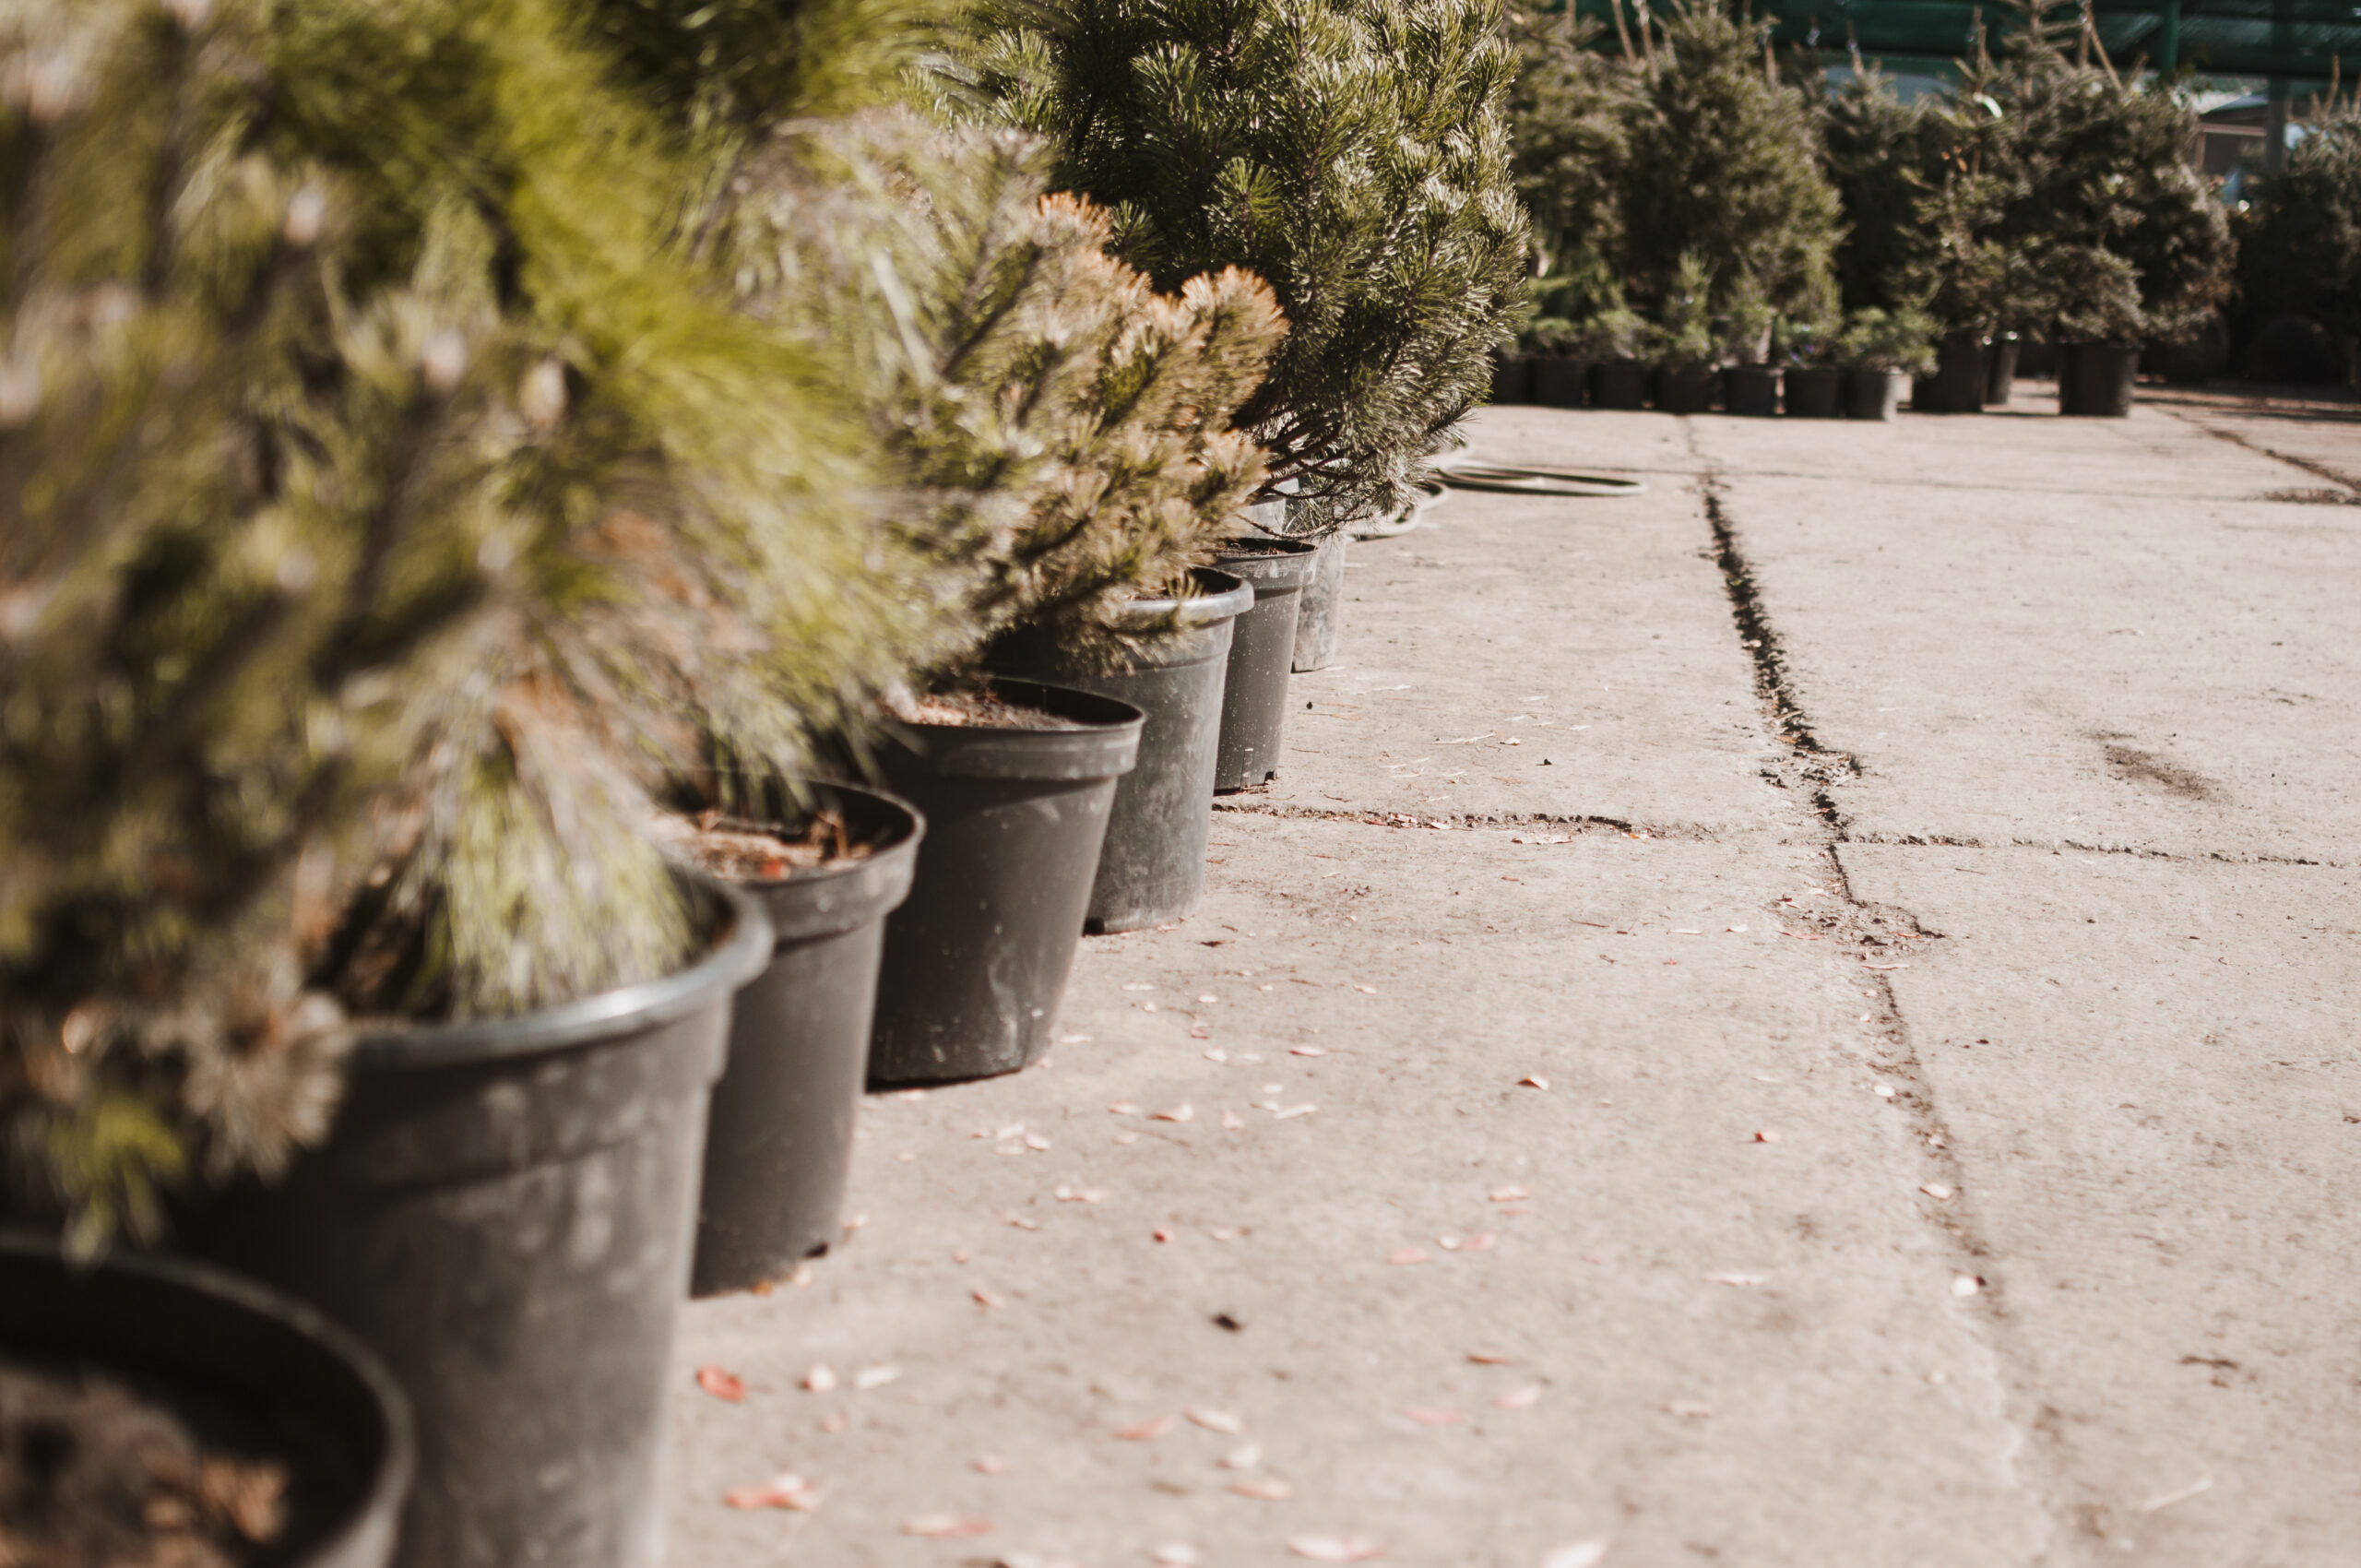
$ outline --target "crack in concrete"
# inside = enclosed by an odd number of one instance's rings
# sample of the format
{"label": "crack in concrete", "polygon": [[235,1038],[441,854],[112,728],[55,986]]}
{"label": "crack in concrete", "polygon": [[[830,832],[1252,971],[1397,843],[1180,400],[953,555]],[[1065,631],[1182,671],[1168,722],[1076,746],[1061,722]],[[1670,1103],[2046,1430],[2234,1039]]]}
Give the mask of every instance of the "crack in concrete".
{"label": "crack in concrete", "polygon": [[1697,824],[1644,825],[1625,819],[1596,814],[1519,812],[1458,813],[1403,812],[1374,808],[1320,808],[1248,798],[1215,799],[1215,812],[1267,816],[1279,819],[1357,823],[1385,827],[1454,830],[1516,827],[1560,827],[1585,833],[1616,832],[1627,837],[1699,842],[1718,842],[1715,832]]}
{"label": "crack in concrete", "polygon": [[[1977,1291],[1959,1304],[1981,1325],[1980,1341],[1994,1363],[1994,1379],[2022,1408],[2030,1402],[2036,1419],[2019,1414],[2011,1424],[2018,1441],[2001,1461],[2040,1509],[2048,1538],[2035,1561],[2049,1562],[2051,1548],[2067,1537],[2071,1504],[2043,1481],[2063,1472],[2064,1453],[2038,1420],[2038,1405],[2002,1367],[2026,1365],[2026,1358],[2012,1351],[2005,1283],[1986,1277],[1995,1254],[1889,973],[1867,966],[1894,934],[1879,928],[1902,927],[1902,939],[1941,940],[1906,910],[1870,904],[1857,894],[1839,851],[1854,839],[1833,792],[1843,780],[1863,776],[1857,758],[1823,745],[1789,677],[1785,650],[1725,504],[1717,465],[1698,447],[1694,422],[1683,420],[1684,432],[1704,468],[1696,483],[1738,635],[1754,664],[1756,690],[1780,753],[1762,776],[1769,784],[1808,795],[1818,851],[1840,907],[1823,913],[1782,908],[1784,917],[1803,919],[1855,952],[1864,964],[1862,994],[1874,1004],[1870,1024],[1882,1045],[1867,1059],[1869,1070],[1891,1081],[1894,1103],[1911,1117],[1919,1152],[1930,1173],[1920,1188],[1941,1187],[1950,1197],[1929,1200],[1921,1216],[1948,1234],[1961,1259],[1955,1278],[1974,1278]],[[2051,1451],[2037,1459],[2024,1452],[2036,1443]]]}
{"label": "crack in concrete", "polygon": [[[2346,492],[2345,504],[2361,504],[2361,480],[2318,461],[2282,452],[2231,430],[2219,427],[2193,414],[2173,408],[2165,410],[2178,420],[2209,435],[2295,468],[2342,487]],[[2262,499],[2293,499],[2292,495],[2266,495]]]}
{"label": "crack in concrete", "polygon": [[2136,845],[2021,837],[1995,840],[1935,834],[1847,833],[1843,837],[1844,843],[1887,847],[1940,847],[1983,850],[2019,849],[2130,857],[2181,864],[2209,863],[2350,869],[2344,861],[2303,856],[2215,851],[2189,854]]}

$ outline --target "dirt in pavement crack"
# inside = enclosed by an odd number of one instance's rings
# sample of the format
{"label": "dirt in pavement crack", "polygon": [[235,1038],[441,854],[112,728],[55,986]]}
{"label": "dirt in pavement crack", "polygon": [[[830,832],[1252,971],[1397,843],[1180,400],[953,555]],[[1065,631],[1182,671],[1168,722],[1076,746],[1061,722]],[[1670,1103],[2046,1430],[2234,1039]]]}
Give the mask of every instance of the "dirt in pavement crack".
{"label": "dirt in pavement crack", "polygon": [[[1781,900],[1774,915],[1800,929],[1790,933],[1825,940],[1857,961],[1857,988],[1866,1007],[1858,1022],[1875,1042],[1866,1063],[1910,1122],[1920,1158],[1919,1214],[1949,1238],[1955,1279],[1974,1279],[1976,1290],[1958,1303],[1978,1322],[1984,1340],[2002,1362],[2025,1362],[2012,1340],[2006,1297],[1974,1193],[1968,1190],[1947,1123],[1894,992],[1892,973],[1932,953],[1944,939],[1906,910],[1866,901],[1855,891],[1840,851],[1850,839],[1845,816],[1833,797],[1835,787],[1862,774],[1856,758],[1823,745],[1788,680],[1783,643],[1764,604],[1724,500],[1724,486],[1700,450],[1707,468],[1697,482],[1739,638],[1753,659],[1757,689],[1779,751],[1762,776],[1773,786],[1799,792],[1809,800],[1811,834],[1825,873],[1824,900],[1805,894]],[[2030,1473],[2024,1479],[2037,1495],[2052,1490]],[[2038,1421],[2023,1420],[2037,1443],[2043,1437]],[[1696,428],[1684,420],[1693,451]]]}

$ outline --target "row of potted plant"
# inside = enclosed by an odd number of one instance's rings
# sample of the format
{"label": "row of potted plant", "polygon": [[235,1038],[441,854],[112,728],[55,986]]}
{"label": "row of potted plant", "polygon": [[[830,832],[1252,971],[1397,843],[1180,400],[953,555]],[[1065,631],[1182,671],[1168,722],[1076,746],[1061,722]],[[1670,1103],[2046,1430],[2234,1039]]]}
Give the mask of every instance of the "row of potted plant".
{"label": "row of potted plant", "polygon": [[143,1551],[418,1568],[653,1564],[671,1325],[683,1296],[774,1278],[833,1232],[860,1087],[1012,1070],[1039,1049],[1082,932],[1182,919],[1197,900],[1212,793],[1261,781],[1275,763],[1287,671],[1332,656],[1349,529],[1402,505],[1472,402],[1526,288],[1502,107],[1514,65],[1489,0],[1258,0],[1208,10],[768,0],[36,0],[0,39],[9,327],[0,382],[0,1125],[11,1232],[0,1259],[0,1379],[73,1438],[136,1408],[255,1505],[165,1496],[153,1476],[89,1475],[103,1518],[27,1502],[36,1560],[113,1562]]}
{"label": "row of potted plant", "polygon": [[[1521,346],[1528,354],[1563,353],[1566,341],[1631,339],[1634,312],[1654,339],[1612,357],[1746,366],[1820,357],[1769,352],[1774,322],[1825,324],[1869,310],[1926,320],[1930,342],[1896,361],[1918,377],[1913,405],[1928,411],[1974,411],[1990,399],[1993,357],[2022,336],[2067,346],[2059,385],[2063,412],[2124,413],[2139,342],[2176,343],[2207,328],[2230,288],[2234,245],[2219,195],[2191,163],[2195,113],[2175,86],[2126,79],[2097,47],[2088,17],[2055,0],[2026,0],[1974,34],[1952,90],[1904,101],[1876,68],[1859,60],[1842,91],[1831,93],[1816,67],[1779,67],[1768,47],[1770,22],[1682,0],[1663,17],[1643,6],[1608,40],[1599,23],[1566,13],[1525,23],[1515,115],[1520,185],[1533,212],[1539,312]],[[1755,406],[1761,375],[1738,375],[1741,404]],[[1817,345],[1840,339],[1824,327],[1786,335]]]}

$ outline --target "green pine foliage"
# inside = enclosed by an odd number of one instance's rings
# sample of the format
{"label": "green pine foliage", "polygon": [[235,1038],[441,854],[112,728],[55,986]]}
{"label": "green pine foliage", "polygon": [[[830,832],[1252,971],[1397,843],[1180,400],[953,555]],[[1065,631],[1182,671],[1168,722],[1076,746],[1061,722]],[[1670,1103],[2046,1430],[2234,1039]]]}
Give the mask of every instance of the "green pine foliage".
{"label": "green pine foliage", "polygon": [[2081,26],[2061,0],[2016,0],[1997,63],[1979,47],[1941,121],[1942,184],[1921,203],[1921,223],[1932,242],[1913,279],[1950,330],[1982,330],[2011,323],[2046,327],[2070,339],[2176,339],[2189,333],[2228,291],[2234,253],[2225,214],[2209,182],[2188,161],[2197,131],[2194,112],[2169,89],[2125,83],[2107,66],[2070,58],[2066,49]]}
{"label": "green pine foliage", "polygon": [[10,355],[0,368],[0,1131],[20,1196],[71,1216],[81,1241],[154,1229],[163,1188],[279,1166],[327,1124],[351,1017],[486,1016],[554,1003],[674,968],[700,938],[699,919],[639,828],[652,789],[718,754],[787,766],[884,691],[974,635],[934,556],[875,524],[882,462],[870,424],[836,398],[826,360],[745,314],[686,221],[711,174],[692,125],[650,114],[579,16],[540,0],[30,0],[0,34]]}
{"label": "green pine foliage", "polygon": [[1551,316],[1578,320],[1620,304],[1623,286],[1619,265],[1624,241],[1620,199],[1627,120],[1635,77],[1627,61],[1596,49],[1601,29],[1596,21],[1577,20],[1572,8],[1553,13],[1513,13],[1509,20],[1520,64],[1509,100],[1516,186],[1531,222],[1537,306]]}
{"label": "green pine foliage", "polygon": [[2239,255],[2239,286],[2248,310],[2292,313],[2319,321],[2337,338],[2349,359],[2361,344],[2361,106],[2349,102],[2308,122],[2305,137],[2290,151],[2284,170],[2257,182]]}
{"label": "green pine foliage", "polygon": [[1705,0],[1679,0],[1639,70],[1638,106],[1630,122],[1623,172],[1624,274],[1636,302],[1662,309],[1671,300],[1682,257],[1694,255],[1709,273],[1716,311],[1750,293],[1783,313],[1807,308],[1833,297],[1833,256],[1841,233],[1840,200],[1821,166],[1813,103],[1802,89],[1782,83],[1769,69],[1764,47],[1771,21],[1742,19]]}
{"label": "green pine foliage", "polygon": [[1315,531],[1397,505],[1489,383],[1489,350],[1508,340],[1525,297],[1527,239],[1510,166],[1505,109],[1516,65],[1492,0],[1089,0],[1061,7],[985,0],[964,70],[984,109],[1057,145],[1056,183],[1113,210],[1115,250],[1165,291],[1236,266],[1268,282],[1289,327],[1271,372],[1237,417],[1272,454],[1272,483],[1300,483],[1294,519]]}
{"label": "green pine foliage", "polygon": [[1940,108],[1930,109],[1927,100],[1902,101],[1891,79],[1873,65],[1857,63],[1855,74],[1821,110],[1821,133],[1828,172],[1840,199],[1845,232],[1833,255],[1840,303],[1848,311],[1874,307],[1890,311],[1908,302],[1904,274],[1922,252],[1918,209],[1938,162],[1935,131]]}
{"label": "green pine foliage", "polygon": [[1109,253],[1110,217],[1074,196],[1047,195],[1050,156],[1038,141],[1010,130],[943,129],[908,113],[877,113],[777,137],[741,171],[744,189],[721,228],[751,309],[835,357],[909,488],[896,528],[942,564],[964,598],[974,639],[933,672],[954,679],[989,637],[1023,628],[1047,632],[1075,657],[1118,662],[1129,647],[1106,612],[1123,598],[1185,592],[1187,568],[1206,563],[1265,475],[1263,450],[1231,421],[1263,378],[1285,331],[1267,287],[1234,268],[1189,279],[1171,296]]}

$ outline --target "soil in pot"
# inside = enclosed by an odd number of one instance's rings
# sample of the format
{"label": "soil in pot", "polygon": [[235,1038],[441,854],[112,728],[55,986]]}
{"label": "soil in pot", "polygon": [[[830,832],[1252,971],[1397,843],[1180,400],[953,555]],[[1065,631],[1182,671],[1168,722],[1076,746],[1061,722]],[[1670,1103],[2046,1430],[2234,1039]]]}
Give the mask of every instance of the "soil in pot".
{"label": "soil in pot", "polygon": [[1542,405],[1564,408],[1579,408],[1584,404],[1592,367],[1591,362],[1562,356],[1543,356],[1534,360],[1530,374],[1533,401]]}
{"label": "soil in pot", "polygon": [[119,1253],[96,1268],[67,1265],[52,1241],[19,1232],[0,1239],[0,1560],[17,1568],[384,1568],[413,1460],[409,1416],[389,1372],[318,1313],[240,1278],[183,1260]]}
{"label": "soil in pot", "polygon": [[1913,411],[1934,413],[1981,412],[1988,376],[1985,339],[1972,333],[1945,338],[1939,348],[1937,365],[1933,374],[1914,378],[1912,397]]}
{"label": "soil in pot", "polygon": [[2062,415],[2094,417],[2128,417],[2132,406],[2141,350],[2138,344],[2100,342],[2066,344],[2059,379],[2060,411]]}
{"label": "soil in pot", "polygon": [[1839,367],[1823,365],[1790,366],[1784,373],[1785,411],[1788,417],[1828,419],[1841,418],[1844,410],[1846,373]]}
{"label": "soil in pot", "polygon": [[1726,409],[1732,415],[1753,417],[1774,417],[1779,411],[1780,374],[1776,369],[1762,365],[1740,365],[1730,368],[1726,374]]}
{"label": "soil in pot", "polygon": [[1048,1042],[1082,932],[1121,778],[1131,772],[1141,749],[1145,716],[1133,706],[1096,694],[1005,678],[991,682],[987,694],[1002,712],[1030,716],[1026,725],[949,719],[896,725],[877,754],[883,778],[926,822],[908,897],[886,919],[868,1069],[871,1083],[892,1084],[968,1078],[1018,1070],[1036,1058]]}
{"label": "soil in pot", "polygon": [[667,1441],[673,1328],[687,1289],[710,1089],[724,1065],[732,993],[767,963],[774,943],[760,907],[735,887],[694,884],[711,932],[703,956],[676,973],[516,1017],[376,1028],[355,1041],[348,1092],[330,1136],[274,1188],[225,1194],[184,1228],[188,1242],[309,1300],[356,1334],[392,1367],[417,1414],[421,1460],[396,1559],[405,1568],[652,1568],[663,1557],[662,1457]]}
{"label": "soil in pot", "polygon": [[119,1382],[65,1369],[44,1369],[0,1359],[0,1560],[14,1568],[242,1568],[269,1561],[270,1550],[286,1534],[291,1467],[283,1459],[204,1442],[166,1401],[143,1399]]}
{"label": "soil in pot", "polygon": [[1532,372],[1534,362],[1530,356],[1496,351],[1492,360],[1493,371],[1489,401],[1495,404],[1525,403],[1532,400]]}
{"label": "soil in pot", "polygon": [[[868,1061],[886,919],[909,893],[924,826],[915,810],[884,794],[839,784],[789,785],[776,779],[734,794],[745,818],[704,813],[677,836],[673,850],[710,875],[739,884],[765,909],[775,943],[769,964],[734,1000],[726,1068],[712,1095],[691,1289],[699,1297],[754,1287],[785,1277],[800,1260],[824,1252],[841,1233],[843,1198]],[[1009,707],[984,719],[991,727],[1008,727],[1017,710]]]}
{"label": "soil in pot", "polygon": [[1192,597],[1135,600],[1123,612],[1142,630],[1160,633],[1126,668],[1110,671],[1087,668],[1063,648],[1039,636],[1015,638],[992,651],[993,667],[1129,703],[1146,717],[1137,746],[1137,764],[1118,784],[1087,909],[1086,931],[1112,932],[1178,921],[1192,913],[1201,898],[1224,694],[1235,621],[1255,604],[1253,589],[1221,571],[1201,568],[1195,573]]}
{"label": "soil in pot", "polygon": [[1657,405],[1664,411],[1680,414],[1701,413],[1711,410],[1720,387],[1721,374],[1717,367],[1667,364],[1661,368],[1658,377]]}
{"label": "soil in pot", "polygon": [[1592,405],[1597,409],[1636,410],[1645,407],[1649,379],[1648,368],[1636,361],[1610,361],[1598,363],[1594,370],[1592,379]]}
{"label": "soil in pot", "polygon": [[1984,401],[1987,407],[2002,407],[2008,405],[2011,399],[2023,345],[2020,334],[2013,332],[2001,332],[1990,340],[1987,361],[1987,379]]}
{"label": "soil in pot", "polygon": [[1236,619],[1226,670],[1213,788],[1216,793],[1236,791],[1275,777],[1282,742],[1302,594],[1320,564],[1320,546],[1308,541],[1245,539],[1230,540],[1216,556],[1216,567],[1246,582],[1255,594],[1252,607]]}
{"label": "soil in pot", "polygon": [[1853,419],[1892,422],[1898,415],[1901,400],[1909,378],[1904,371],[1855,367],[1847,370],[1847,416]]}

